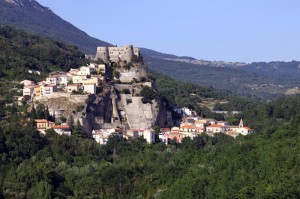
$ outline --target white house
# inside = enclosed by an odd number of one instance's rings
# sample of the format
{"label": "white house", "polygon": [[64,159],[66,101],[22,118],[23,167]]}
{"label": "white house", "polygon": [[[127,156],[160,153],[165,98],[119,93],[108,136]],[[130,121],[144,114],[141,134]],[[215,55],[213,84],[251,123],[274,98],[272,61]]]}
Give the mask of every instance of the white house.
{"label": "white house", "polygon": [[92,83],[87,83],[83,85],[83,88],[84,92],[91,94],[96,94],[96,85]]}
{"label": "white house", "polygon": [[32,95],[34,91],[34,87],[27,87],[23,89],[23,96],[27,95],[30,96]]}
{"label": "white house", "polygon": [[44,96],[52,96],[53,94],[56,90],[56,86],[52,85],[46,85],[48,86],[44,86],[43,95]]}
{"label": "white house", "polygon": [[110,134],[111,135],[117,131],[118,131],[118,130],[111,128],[113,129],[107,129],[93,130],[92,132],[92,136],[95,140],[97,142],[100,144],[105,144],[103,145],[107,144]]}
{"label": "white house", "polygon": [[78,72],[77,71],[77,75],[91,75],[91,73],[95,71],[95,69],[89,66],[81,66]]}
{"label": "white house", "polygon": [[211,133],[223,133],[228,129],[230,128],[228,127],[216,124],[214,124],[206,127],[206,132]]}
{"label": "white house", "polygon": [[159,137],[159,140],[164,143],[167,144],[168,144],[168,138],[167,133],[161,132],[158,137]]}
{"label": "white house", "polygon": [[19,83],[25,85],[23,86],[34,85],[35,83],[35,82],[30,80],[24,80]]}
{"label": "white house", "polygon": [[153,129],[148,129],[143,132],[143,137],[147,142],[148,144],[155,143],[155,133]]}
{"label": "white house", "polygon": [[182,107],[183,114],[186,116],[192,116],[192,110],[188,108],[184,107],[183,109]]}
{"label": "white house", "polygon": [[57,83],[59,84],[68,85],[68,82],[72,80],[72,77],[65,75],[60,75],[62,76],[57,76]]}
{"label": "white house", "polygon": [[51,77],[47,77],[46,80],[46,84],[53,85],[57,85],[58,84],[57,81],[57,77],[55,76]]}
{"label": "white house", "polygon": [[79,84],[69,84],[67,87],[67,91],[68,93],[72,93],[74,91],[79,91],[81,87],[81,85]]}

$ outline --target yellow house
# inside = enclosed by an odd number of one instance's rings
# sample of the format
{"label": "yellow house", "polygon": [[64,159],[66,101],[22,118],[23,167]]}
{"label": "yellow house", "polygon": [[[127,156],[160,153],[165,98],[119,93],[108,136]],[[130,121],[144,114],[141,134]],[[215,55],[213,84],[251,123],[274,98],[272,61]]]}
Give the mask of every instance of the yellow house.
{"label": "yellow house", "polygon": [[35,92],[36,96],[41,96],[41,86],[39,85],[38,84],[35,88]]}
{"label": "yellow house", "polygon": [[51,122],[45,119],[37,119],[35,120],[36,124],[38,130],[45,130],[50,128],[56,124],[53,122]]}

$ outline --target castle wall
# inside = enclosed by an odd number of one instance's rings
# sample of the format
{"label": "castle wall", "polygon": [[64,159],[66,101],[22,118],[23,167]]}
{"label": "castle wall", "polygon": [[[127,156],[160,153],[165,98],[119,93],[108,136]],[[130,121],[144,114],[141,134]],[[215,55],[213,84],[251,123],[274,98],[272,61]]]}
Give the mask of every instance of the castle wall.
{"label": "castle wall", "polygon": [[133,46],[131,45],[125,45],[127,46],[117,47],[98,47],[97,49],[97,53],[95,57],[97,59],[99,58],[106,62],[110,61],[112,62],[125,61],[130,62],[132,59],[133,55],[135,55],[139,57],[139,49],[137,48],[133,48]]}

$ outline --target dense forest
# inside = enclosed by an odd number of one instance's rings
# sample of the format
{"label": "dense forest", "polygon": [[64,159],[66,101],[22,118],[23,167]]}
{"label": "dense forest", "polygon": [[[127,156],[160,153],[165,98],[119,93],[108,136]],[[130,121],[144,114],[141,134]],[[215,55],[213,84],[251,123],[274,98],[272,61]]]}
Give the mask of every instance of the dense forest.
{"label": "dense forest", "polygon": [[[54,70],[69,70],[67,69],[78,67],[87,63],[87,61],[84,54],[77,49],[77,47],[65,44],[65,43],[54,41],[48,38],[42,38],[38,36],[29,34],[23,31],[7,26],[0,26],[0,78],[3,78],[11,80],[34,79],[41,79],[45,77],[45,75]],[[27,70],[40,71],[41,75],[30,73]]]}
{"label": "dense forest", "polygon": [[162,143],[148,145],[143,139],[133,140],[125,140],[114,135],[110,138],[108,144],[104,146],[97,144],[94,140],[77,136],[60,136],[50,131],[44,136],[38,133],[33,122],[27,120],[19,110],[0,105],[6,111],[8,116],[0,122],[0,198],[173,198],[300,198],[299,184],[300,180],[299,156],[300,144],[300,98],[293,98],[289,99],[281,99],[255,108],[251,114],[244,115],[246,121],[263,125],[255,127],[255,133],[247,136],[240,136],[234,139],[223,134],[217,134],[214,138],[203,134],[192,140],[186,137],[181,144],[173,142],[167,146]]}

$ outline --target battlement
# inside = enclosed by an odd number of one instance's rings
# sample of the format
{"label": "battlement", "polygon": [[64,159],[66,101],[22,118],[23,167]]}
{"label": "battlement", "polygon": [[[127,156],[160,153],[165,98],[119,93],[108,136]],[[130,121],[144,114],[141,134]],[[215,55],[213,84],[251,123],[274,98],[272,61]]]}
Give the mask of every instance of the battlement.
{"label": "battlement", "polygon": [[132,60],[133,56],[135,56],[139,57],[140,55],[139,48],[134,47],[131,45],[124,45],[126,46],[116,47],[97,47],[97,52],[95,58],[96,59],[100,58],[101,59],[106,63],[110,61],[112,62],[125,61],[129,62]]}

